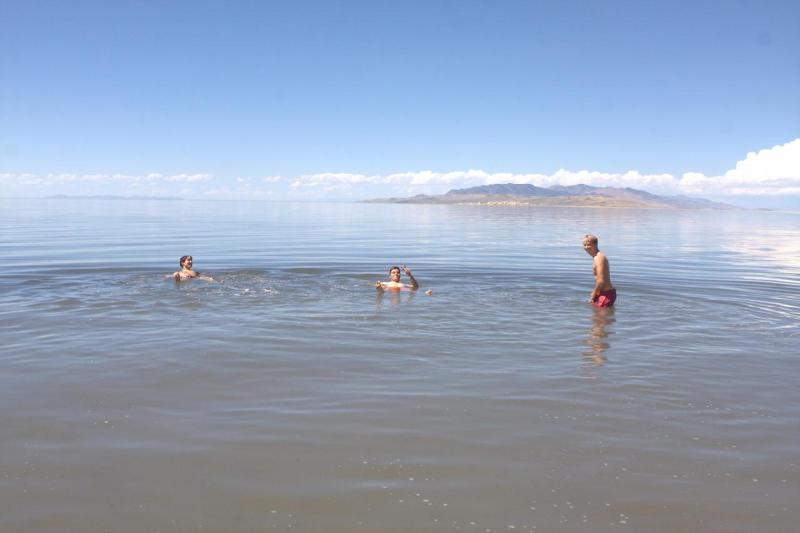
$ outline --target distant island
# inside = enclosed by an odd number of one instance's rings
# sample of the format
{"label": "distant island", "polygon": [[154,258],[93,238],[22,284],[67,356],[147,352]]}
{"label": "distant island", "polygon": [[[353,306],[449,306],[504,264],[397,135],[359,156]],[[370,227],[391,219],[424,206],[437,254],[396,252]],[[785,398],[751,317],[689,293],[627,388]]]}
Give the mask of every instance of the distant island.
{"label": "distant island", "polygon": [[365,200],[370,203],[465,204],[499,206],[534,206],[607,207],[678,209],[739,209],[735,206],[703,199],[684,196],[662,196],[631,188],[599,187],[582,184],[567,186],[538,187],[530,184],[518,184],[509,183],[478,186],[461,189],[453,189],[442,195],[419,195],[403,198],[389,198]]}

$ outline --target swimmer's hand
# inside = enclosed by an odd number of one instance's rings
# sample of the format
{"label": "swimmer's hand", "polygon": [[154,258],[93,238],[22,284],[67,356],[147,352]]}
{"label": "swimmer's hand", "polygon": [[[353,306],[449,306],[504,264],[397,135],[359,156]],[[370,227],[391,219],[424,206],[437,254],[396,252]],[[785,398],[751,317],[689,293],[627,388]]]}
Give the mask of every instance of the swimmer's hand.
{"label": "swimmer's hand", "polygon": [[429,296],[432,295],[432,289],[429,289],[425,291],[425,294]]}
{"label": "swimmer's hand", "polygon": [[377,281],[376,283],[375,281],[375,286],[376,290],[383,290],[383,285],[381,281]]}
{"label": "swimmer's hand", "polygon": [[402,267],[404,273],[409,276],[411,275],[411,272],[409,268],[404,264]]}

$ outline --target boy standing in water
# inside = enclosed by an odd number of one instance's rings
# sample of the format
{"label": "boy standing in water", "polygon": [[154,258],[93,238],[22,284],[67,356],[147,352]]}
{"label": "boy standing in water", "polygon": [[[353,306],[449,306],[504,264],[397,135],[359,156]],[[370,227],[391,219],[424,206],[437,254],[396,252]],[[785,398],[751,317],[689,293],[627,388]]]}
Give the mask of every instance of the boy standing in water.
{"label": "boy standing in water", "polygon": [[595,277],[595,286],[591,294],[589,301],[599,307],[609,307],[613,305],[616,299],[616,291],[611,282],[609,263],[606,257],[598,248],[598,238],[590,234],[584,235],[583,244],[584,249],[593,259],[593,273]]}

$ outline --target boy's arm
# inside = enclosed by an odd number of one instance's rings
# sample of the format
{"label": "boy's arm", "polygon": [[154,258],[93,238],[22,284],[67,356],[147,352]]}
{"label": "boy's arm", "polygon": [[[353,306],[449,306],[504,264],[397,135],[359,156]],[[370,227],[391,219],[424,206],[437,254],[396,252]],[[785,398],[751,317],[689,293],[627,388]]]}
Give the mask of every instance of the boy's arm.
{"label": "boy's arm", "polygon": [[606,285],[608,276],[608,265],[605,256],[601,254],[597,254],[594,259],[595,273],[596,280],[594,288],[592,292],[591,299],[592,302],[596,301],[601,291],[601,288]]}
{"label": "boy's arm", "polygon": [[403,270],[404,272],[408,277],[411,282],[411,287],[414,289],[418,289],[419,285],[417,281],[412,274],[409,268],[405,265],[403,265]]}

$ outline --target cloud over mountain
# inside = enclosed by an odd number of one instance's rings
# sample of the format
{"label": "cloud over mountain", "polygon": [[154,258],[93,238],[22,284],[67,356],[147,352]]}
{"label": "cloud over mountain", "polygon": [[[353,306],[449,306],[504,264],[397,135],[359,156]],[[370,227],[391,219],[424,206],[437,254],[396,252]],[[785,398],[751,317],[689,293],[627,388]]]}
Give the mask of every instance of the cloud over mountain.
{"label": "cloud over mountain", "polygon": [[440,193],[449,188],[507,183],[530,184],[540,187],[559,185],[565,186],[583,184],[604,187],[631,187],[661,194],[712,195],[719,196],[800,194],[800,138],[785,144],[747,154],[746,158],[736,163],[735,167],[720,176],[709,176],[694,172],[688,172],[679,177],[668,174],[643,174],[636,170],[619,173],[583,170],[574,171],[562,168],[552,174],[532,173],[492,173],[481,170],[435,172],[430,170],[390,174],[385,176],[341,173],[324,173],[301,176],[292,182],[292,187],[299,189],[304,188],[331,187],[352,189],[356,185],[393,185],[396,193]]}
{"label": "cloud over mountain", "polygon": [[186,197],[223,198],[361,199],[379,196],[425,194],[439,194],[451,189],[505,183],[528,184],[543,187],[584,184],[602,187],[631,187],[662,195],[703,195],[718,197],[754,196],[771,197],[800,195],[800,138],[784,144],[749,153],[721,176],[709,176],[695,172],[687,172],[679,176],[668,174],[643,174],[636,170],[616,173],[597,171],[560,169],[552,174],[493,172],[476,169],[439,172],[429,170],[402,172],[383,175],[339,172],[307,174],[293,178],[271,175],[258,178],[243,177],[225,178],[206,173],[189,173],[173,174],[151,173],[143,175],[109,174],[22,174],[0,173],[0,196],[40,196],[55,194],[181,195]]}

